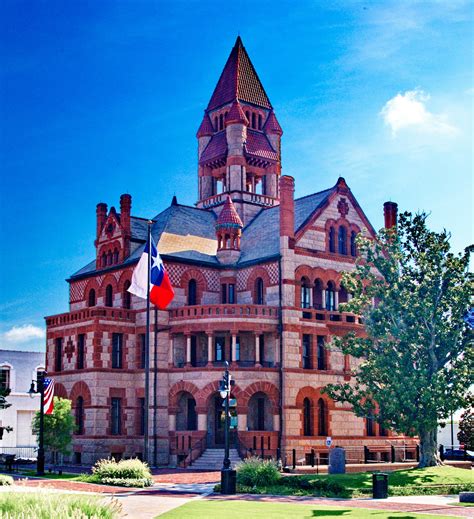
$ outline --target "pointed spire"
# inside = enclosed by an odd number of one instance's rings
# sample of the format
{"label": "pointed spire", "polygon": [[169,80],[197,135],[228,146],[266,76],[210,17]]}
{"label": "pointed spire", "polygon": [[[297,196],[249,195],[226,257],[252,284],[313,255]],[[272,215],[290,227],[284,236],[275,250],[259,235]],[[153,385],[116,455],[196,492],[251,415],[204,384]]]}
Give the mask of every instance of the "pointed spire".
{"label": "pointed spire", "polygon": [[199,138],[205,136],[212,136],[214,132],[214,128],[213,127],[210,119],[207,113],[205,113],[203,119],[197,132],[197,137]]}
{"label": "pointed spire", "polygon": [[265,123],[264,127],[264,131],[268,133],[272,133],[282,136],[283,132],[280,125],[277,120],[273,110],[272,110],[269,115]]}
{"label": "pointed spire", "polygon": [[224,228],[243,228],[243,224],[229,195],[227,195],[223,208],[217,220],[216,226],[216,230]]}
{"label": "pointed spire", "polygon": [[231,52],[206,110],[212,110],[232,101],[238,100],[250,103],[270,110],[272,106],[241,40],[239,35]]}
{"label": "pointed spire", "polygon": [[226,117],[225,123],[226,127],[228,124],[237,123],[245,124],[247,126],[250,124],[244,112],[240,103],[236,100],[232,105],[232,106]]}

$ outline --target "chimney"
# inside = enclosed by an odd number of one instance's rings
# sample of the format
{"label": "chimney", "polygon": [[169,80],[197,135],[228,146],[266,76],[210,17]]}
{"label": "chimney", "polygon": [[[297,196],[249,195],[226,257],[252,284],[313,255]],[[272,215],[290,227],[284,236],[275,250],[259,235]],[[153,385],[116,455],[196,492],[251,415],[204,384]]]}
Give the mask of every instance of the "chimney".
{"label": "chimney", "polygon": [[120,219],[122,228],[127,235],[130,235],[130,231],[131,229],[130,225],[131,203],[132,197],[128,194],[122,194],[120,198]]}
{"label": "chimney", "polygon": [[97,224],[96,237],[96,242],[97,242],[99,238],[107,217],[107,204],[103,203],[98,203],[96,207]]}
{"label": "chimney", "polygon": [[280,178],[280,236],[287,236],[291,241],[294,237],[294,178],[287,175],[285,175]]}
{"label": "chimney", "polygon": [[398,208],[397,203],[389,201],[384,203],[384,225],[386,229],[390,229],[397,226],[397,218]]}

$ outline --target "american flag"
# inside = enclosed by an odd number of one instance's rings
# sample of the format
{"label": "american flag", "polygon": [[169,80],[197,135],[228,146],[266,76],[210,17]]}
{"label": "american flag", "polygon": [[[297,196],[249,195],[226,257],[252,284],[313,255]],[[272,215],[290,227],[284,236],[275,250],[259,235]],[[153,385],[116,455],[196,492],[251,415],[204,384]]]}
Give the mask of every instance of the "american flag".
{"label": "american flag", "polygon": [[54,380],[49,378],[44,378],[44,414],[48,415],[53,413],[54,407],[54,403],[53,399],[54,395]]}

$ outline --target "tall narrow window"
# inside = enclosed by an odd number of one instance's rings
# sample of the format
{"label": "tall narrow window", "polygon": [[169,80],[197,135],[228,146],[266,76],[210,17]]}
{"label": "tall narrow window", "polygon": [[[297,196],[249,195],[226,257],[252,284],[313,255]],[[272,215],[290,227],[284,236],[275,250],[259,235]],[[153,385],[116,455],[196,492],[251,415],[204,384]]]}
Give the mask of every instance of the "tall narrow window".
{"label": "tall narrow window", "polygon": [[215,337],[215,360],[219,362],[221,362],[225,360],[225,337],[221,336],[217,336],[219,337]]}
{"label": "tall narrow window", "polygon": [[119,262],[119,253],[118,249],[114,249],[113,256],[113,263],[116,264]]}
{"label": "tall narrow window", "polygon": [[323,284],[321,280],[317,279],[315,282],[313,289],[313,307],[320,310],[323,309]]}
{"label": "tall narrow window", "polygon": [[107,263],[108,265],[112,265],[113,260],[113,256],[111,251],[109,251],[107,255]]}
{"label": "tall narrow window", "polygon": [[265,429],[265,398],[263,397],[258,397],[257,400],[257,430],[262,431],[266,430]]}
{"label": "tall narrow window", "polygon": [[259,348],[260,362],[262,365],[265,361],[265,335],[263,334],[261,334],[259,340]]}
{"label": "tall narrow window", "polygon": [[80,435],[84,434],[84,401],[83,397],[79,396],[76,401],[75,418],[76,430],[75,434]]}
{"label": "tall narrow window", "polygon": [[111,435],[120,435],[122,432],[122,427],[121,420],[122,422],[121,398],[111,398]]}
{"label": "tall narrow window", "polygon": [[240,361],[240,336],[237,335],[236,337],[235,354],[235,359],[232,360],[234,361]]}
{"label": "tall narrow window", "polygon": [[226,304],[227,302],[227,284],[222,284],[221,287],[221,302],[222,304]]}
{"label": "tall narrow window", "polygon": [[131,308],[131,293],[127,290],[130,288],[131,284],[129,280],[128,280],[124,282],[123,292],[123,296],[122,300],[123,302],[123,306],[126,310]]}
{"label": "tall narrow window", "polygon": [[140,435],[144,435],[145,431],[145,398],[139,398],[139,406],[138,410],[139,416],[139,433]]}
{"label": "tall narrow window", "polygon": [[197,303],[197,283],[195,279],[191,279],[188,284],[188,305],[196,305]]}
{"label": "tall narrow window", "polygon": [[351,256],[356,257],[357,253],[356,246],[356,234],[353,230],[351,233],[350,244],[351,252]]}
{"label": "tall narrow window", "polygon": [[88,297],[88,306],[91,307],[95,306],[96,304],[96,294],[95,289],[91,289],[89,292]]}
{"label": "tall narrow window", "polygon": [[311,335],[307,334],[303,334],[302,347],[302,365],[303,369],[311,369],[312,365],[311,364]]}
{"label": "tall narrow window", "polygon": [[118,369],[122,368],[123,346],[123,334],[119,333],[113,333],[112,338],[112,368],[116,368]]}
{"label": "tall narrow window", "polygon": [[329,230],[329,250],[330,252],[334,253],[336,252],[335,235],[335,231],[334,227],[331,226]]}
{"label": "tall narrow window", "polygon": [[326,310],[330,311],[334,311],[335,309],[335,284],[331,281],[329,281],[327,286],[326,293]]}
{"label": "tall narrow window", "polygon": [[232,283],[228,285],[228,303],[231,304],[235,304],[235,284],[232,284]]}
{"label": "tall narrow window", "polygon": [[261,130],[262,128],[262,116],[260,113],[258,116],[258,129]]}
{"label": "tall narrow window", "polygon": [[216,117],[218,116],[214,117],[214,131],[218,131],[219,127],[218,129],[218,117]]}
{"label": "tall narrow window", "polygon": [[104,267],[107,265],[107,257],[105,252],[104,252],[101,257],[101,266]]}
{"label": "tall narrow window", "polygon": [[347,255],[347,234],[346,229],[344,226],[340,226],[338,232],[338,250],[339,254]]}
{"label": "tall narrow window", "polygon": [[139,355],[140,353],[139,360],[139,366],[140,370],[145,368],[146,354],[146,335],[144,334],[140,334],[139,337],[139,349],[140,347]]}
{"label": "tall narrow window", "polygon": [[318,435],[321,436],[325,436],[328,434],[327,425],[327,410],[326,405],[323,399],[321,397],[318,401]]}
{"label": "tall narrow window", "polygon": [[62,370],[62,366],[63,346],[63,338],[56,338],[55,343],[55,372],[56,370],[58,372]]}
{"label": "tall narrow window", "polygon": [[0,389],[5,390],[10,389],[10,368],[8,367],[1,367],[0,370]]}
{"label": "tall narrow window", "polygon": [[326,352],[324,336],[318,336],[317,339],[317,369],[320,370],[326,370]]}
{"label": "tall narrow window", "polygon": [[255,304],[260,305],[264,304],[264,286],[263,279],[259,277],[256,281],[255,290],[255,296],[256,294],[255,300]]}
{"label": "tall narrow window", "polygon": [[301,307],[304,308],[309,308],[310,306],[310,295],[311,291],[309,279],[305,277],[304,276],[301,280]]}
{"label": "tall narrow window", "polygon": [[77,369],[84,369],[85,362],[85,334],[79,334],[78,336],[77,349]]}
{"label": "tall narrow window", "polygon": [[196,406],[196,402],[194,398],[188,398],[187,401],[187,430],[192,431],[197,430],[197,419]]}
{"label": "tall narrow window", "polygon": [[303,401],[303,436],[313,436],[313,428],[312,411],[312,407],[311,402],[309,398],[305,398]]}
{"label": "tall narrow window", "polygon": [[107,285],[105,293],[105,306],[110,307],[114,306],[113,305],[113,289],[111,284]]}
{"label": "tall narrow window", "polygon": [[256,127],[256,115],[253,111],[252,116],[252,122],[251,127],[255,129]]}
{"label": "tall narrow window", "polygon": [[219,130],[221,130],[225,127],[224,126],[223,114],[220,114],[219,119]]}
{"label": "tall narrow window", "polygon": [[372,412],[367,416],[366,421],[366,430],[367,436],[374,436],[376,435],[375,428],[375,419]]}

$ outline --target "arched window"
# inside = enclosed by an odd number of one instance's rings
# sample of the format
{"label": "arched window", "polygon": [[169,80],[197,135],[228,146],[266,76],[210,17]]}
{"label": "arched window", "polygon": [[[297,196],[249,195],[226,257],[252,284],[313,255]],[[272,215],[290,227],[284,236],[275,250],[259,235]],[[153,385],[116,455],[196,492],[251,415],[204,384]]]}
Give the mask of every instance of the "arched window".
{"label": "arched window", "polygon": [[324,336],[317,336],[317,369],[320,370],[325,370],[326,368],[326,354],[325,341]]}
{"label": "arched window", "polygon": [[223,114],[220,114],[219,119],[219,130],[222,130],[224,127],[224,123]]}
{"label": "arched window", "polygon": [[255,286],[255,304],[259,305],[263,305],[264,303],[264,284],[263,279],[259,277],[259,278],[256,279]]}
{"label": "arched window", "polygon": [[356,246],[356,232],[354,231],[351,232],[350,244],[351,252],[351,256],[356,257],[357,253]]}
{"label": "arched window", "polygon": [[313,428],[312,411],[312,407],[311,402],[309,398],[305,398],[303,401],[303,436],[313,436]]}
{"label": "arched window", "polygon": [[326,310],[331,311],[335,311],[335,293],[336,291],[334,282],[330,281],[329,281],[327,286],[326,293]]}
{"label": "arched window", "polygon": [[116,264],[119,262],[119,252],[117,248],[115,248],[113,254],[113,263]]}
{"label": "arched window", "polygon": [[301,308],[309,308],[310,306],[310,297],[311,289],[309,280],[306,276],[301,279]]}
{"label": "arched window", "polygon": [[188,305],[196,305],[197,303],[197,283],[195,279],[191,279],[188,284]]}
{"label": "arched window", "polygon": [[107,257],[105,252],[104,251],[101,257],[101,266],[104,267],[107,265]]}
{"label": "arched window", "polygon": [[124,284],[123,293],[123,299],[122,297],[123,303],[123,308],[128,309],[132,308],[131,307],[131,294],[128,290],[131,285],[131,283],[128,279]]}
{"label": "arched window", "polygon": [[323,399],[321,397],[318,401],[318,435],[321,436],[327,436],[328,432],[327,427],[327,410],[326,405]]}
{"label": "arched window", "polygon": [[214,118],[214,127],[215,131],[218,131],[219,127],[218,129],[218,118],[216,115]]}
{"label": "arched window", "polygon": [[197,430],[197,423],[196,402],[191,393],[183,392],[178,400],[178,410],[176,416],[176,430],[181,431],[187,430],[188,431]]}
{"label": "arched window", "polygon": [[113,256],[111,251],[109,251],[107,255],[107,265],[112,265],[113,260]]}
{"label": "arched window", "polygon": [[347,234],[346,229],[344,226],[340,226],[338,232],[338,250],[339,254],[343,254],[346,255],[347,253]]}
{"label": "arched window", "polygon": [[321,280],[317,279],[313,288],[313,307],[320,310],[323,309],[323,284]]}
{"label": "arched window", "polygon": [[252,128],[256,128],[256,115],[253,111],[252,116]]}
{"label": "arched window", "polygon": [[76,431],[76,435],[80,435],[84,434],[84,401],[83,397],[79,396],[76,401],[75,417]]}
{"label": "arched window", "polygon": [[267,395],[263,392],[258,392],[253,394],[248,403],[248,414],[247,412],[248,420],[248,430],[253,431],[269,431],[273,430],[273,418],[271,402]]}
{"label": "arched window", "polygon": [[375,425],[375,419],[373,414],[372,412],[367,416],[366,421],[366,430],[367,436],[375,436],[376,434]]}
{"label": "arched window", "polygon": [[333,253],[336,252],[335,241],[335,232],[334,227],[331,226],[329,230],[329,251]]}
{"label": "arched window", "polygon": [[114,306],[113,305],[113,289],[111,284],[107,285],[105,293],[105,306],[110,307]]}
{"label": "arched window", "polygon": [[95,306],[96,304],[96,293],[94,288],[90,289],[88,296],[88,306],[91,307]]}
{"label": "arched window", "polygon": [[258,116],[258,129],[261,130],[262,128],[262,116],[260,113]]}

